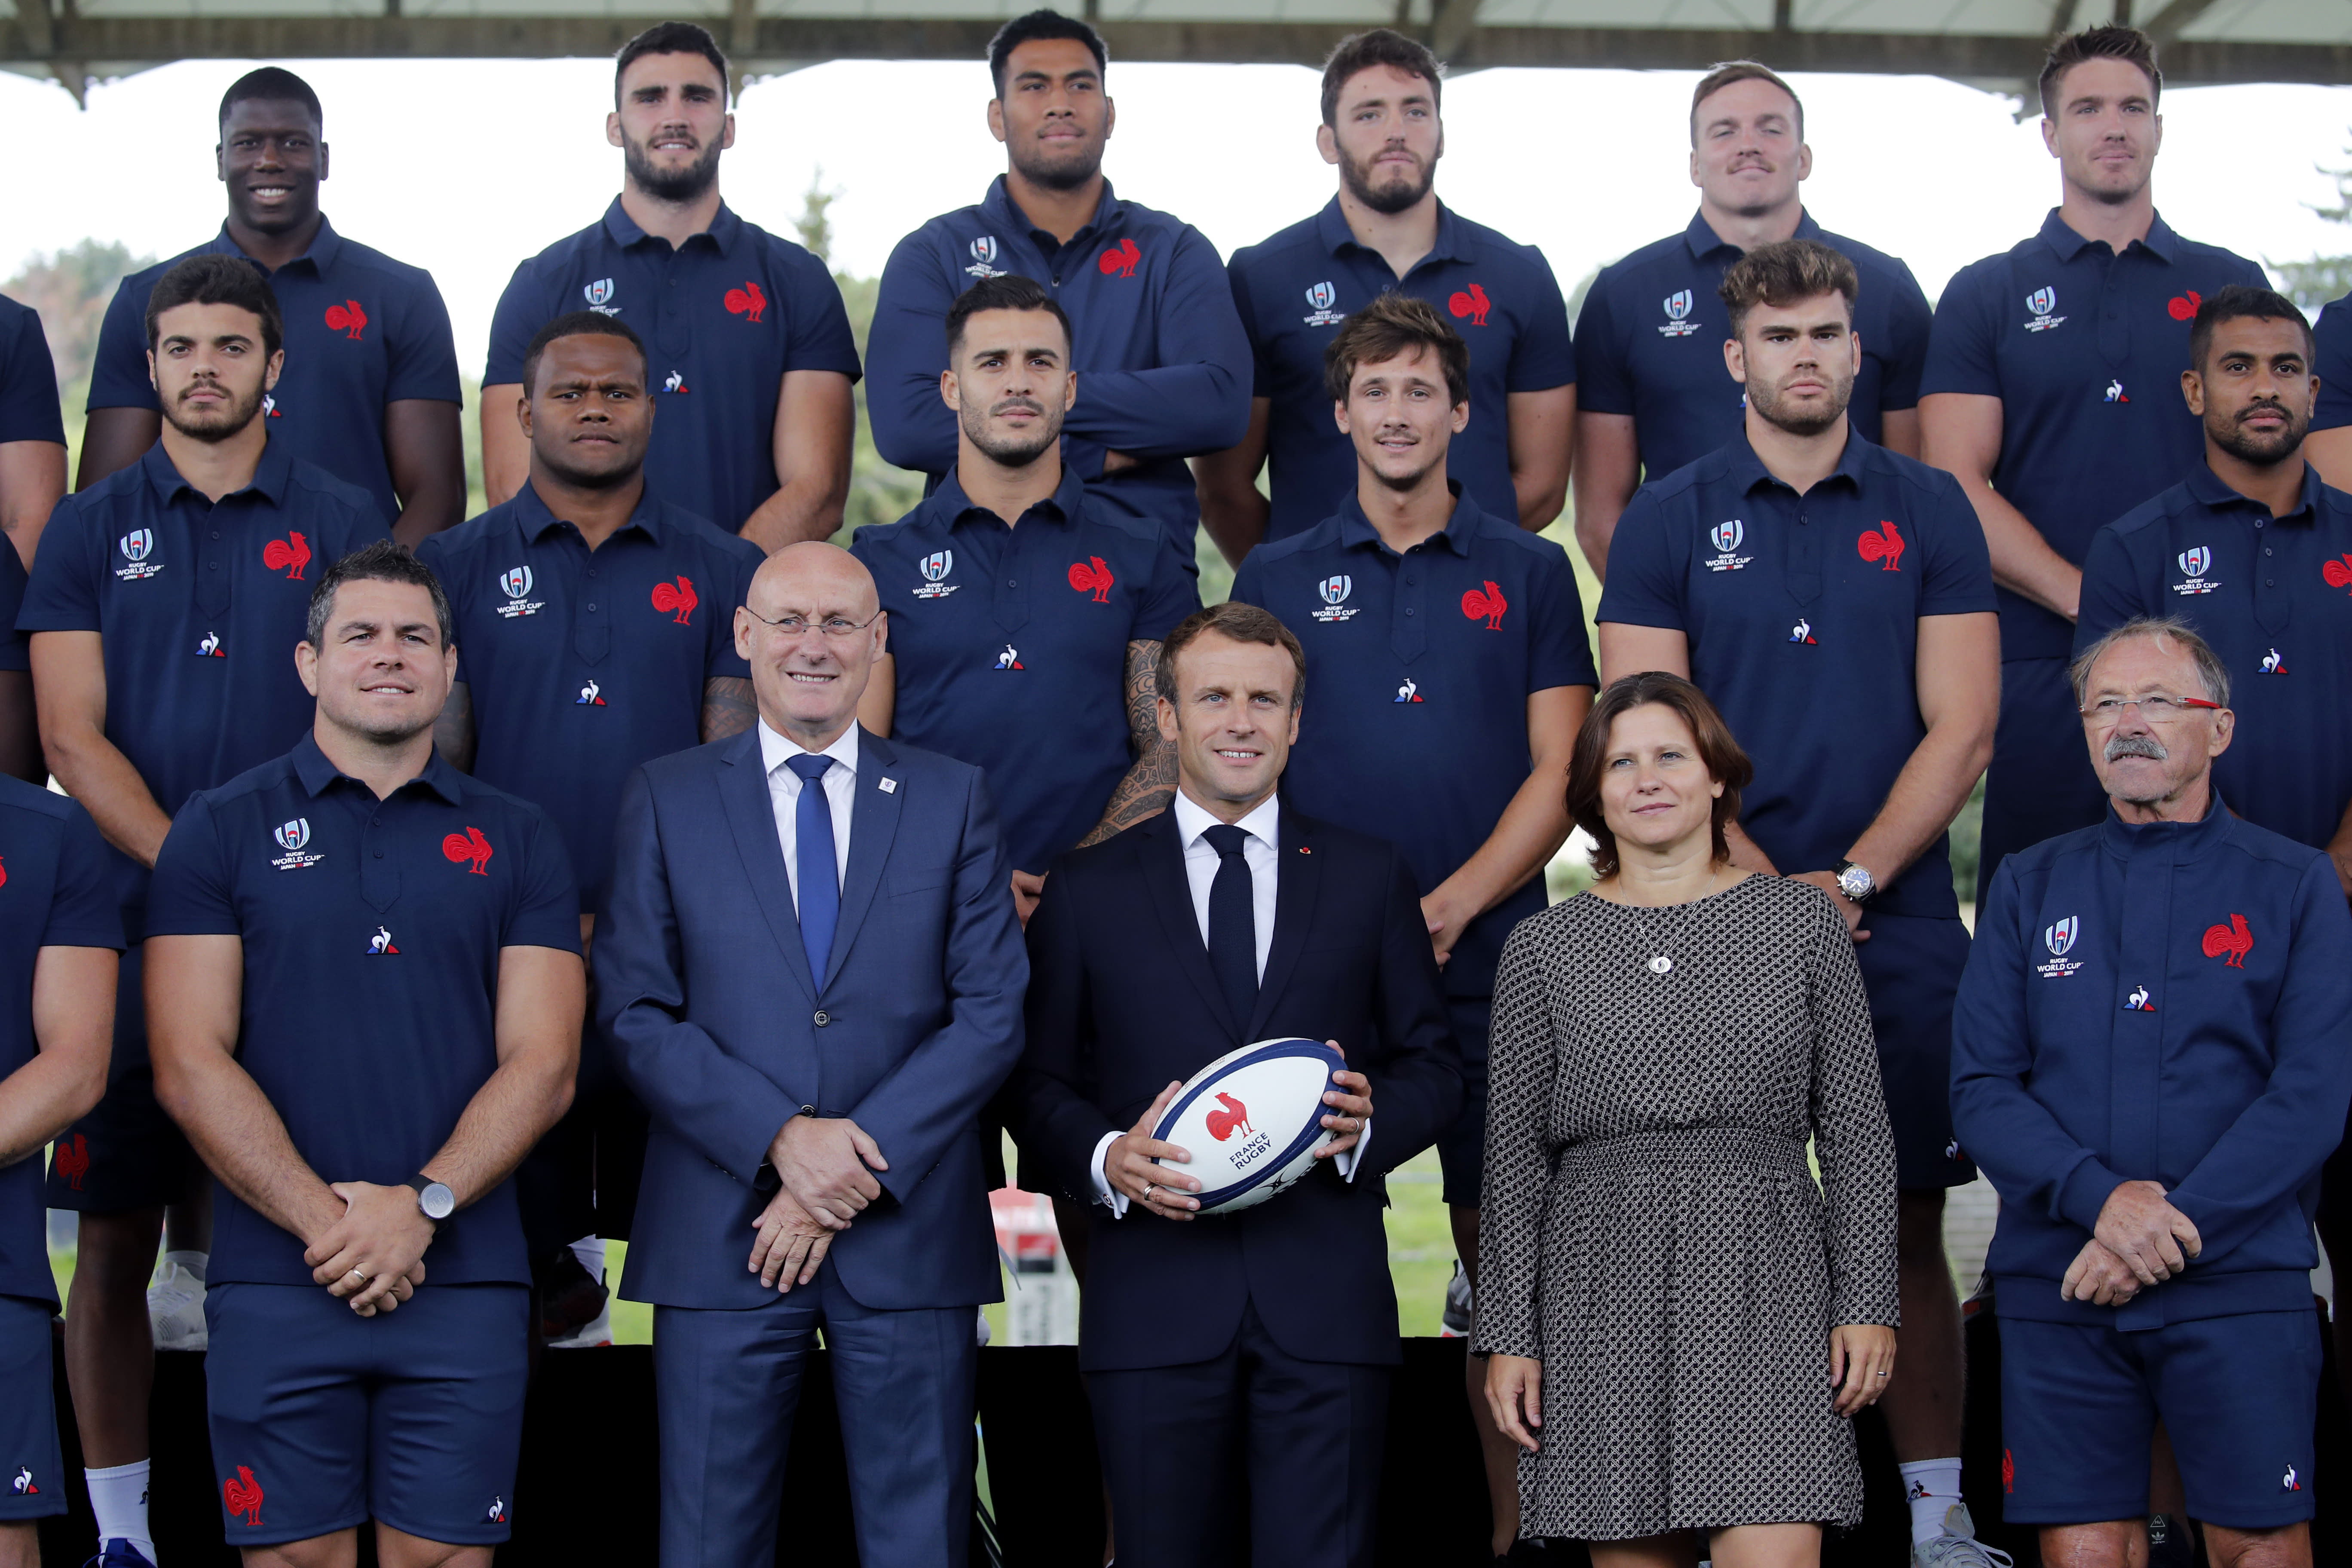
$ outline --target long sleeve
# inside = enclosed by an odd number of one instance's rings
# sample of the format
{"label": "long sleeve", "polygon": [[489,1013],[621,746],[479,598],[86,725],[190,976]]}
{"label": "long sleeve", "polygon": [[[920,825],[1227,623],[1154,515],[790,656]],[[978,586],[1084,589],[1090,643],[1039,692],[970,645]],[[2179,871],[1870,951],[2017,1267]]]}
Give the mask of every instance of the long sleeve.
{"label": "long sleeve", "polygon": [[[902,239],[887,262],[879,285],[866,353],[867,411],[877,450],[884,459],[898,467],[935,476],[953,468],[958,454],[956,417],[940,397],[940,378],[947,360],[946,317],[957,292],[943,275],[927,226]],[[1081,396],[1091,390],[1091,381],[1081,379]]]}
{"label": "long sleeve", "polygon": [[1808,970],[1808,988],[1813,1028],[1809,1109],[1825,1204],[1825,1233],[1832,1322],[1899,1326],[1896,1283],[1896,1160],[1878,1068],[1867,997],[1844,922],[1823,900],[1820,905]]}
{"label": "long sleeve", "polygon": [[1461,1052],[1453,1036],[1438,969],[1412,875],[1402,856],[1391,852],[1374,1010],[1379,1049],[1368,1064],[1358,1064],[1370,1084],[1377,1137],[1366,1140],[1351,1177],[1385,1174],[1431,1145],[1458,1119],[1464,1098]]}
{"label": "long sleeve", "polygon": [[1096,1039],[1075,874],[1055,865],[1027,929],[1031,981],[1025,996],[1026,1036],[1023,1058],[1003,1099],[1006,1124],[1021,1152],[1023,1181],[1035,1188],[1041,1174],[1057,1194],[1078,1205],[1095,1201],[1092,1180],[1094,1155],[1106,1131],[1123,1131],[1097,1105]]}
{"label": "long sleeve", "polygon": [[1539,1306],[1543,1278],[1543,1225],[1553,1153],[1549,1125],[1559,1065],[1550,1020],[1538,931],[1551,924],[1539,919],[1523,922],[1511,933],[1497,966],[1492,1008],[1488,1060],[1489,1089],[1480,1210],[1478,1289],[1471,1349],[1475,1355],[1499,1353],[1541,1359]]}
{"label": "long sleeve", "polygon": [[1238,443],[1248,428],[1254,362],[1224,268],[1214,248],[1197,230],[1183,229],[1155,316],[1160,363],[1149,368],[1119,369],[1080,367],[1077,398],[1066,421],[1069,461],[1082,478],[1100,478],[1104,450],[1118,450],[1138,458],[1184,458],[1224,449]]}

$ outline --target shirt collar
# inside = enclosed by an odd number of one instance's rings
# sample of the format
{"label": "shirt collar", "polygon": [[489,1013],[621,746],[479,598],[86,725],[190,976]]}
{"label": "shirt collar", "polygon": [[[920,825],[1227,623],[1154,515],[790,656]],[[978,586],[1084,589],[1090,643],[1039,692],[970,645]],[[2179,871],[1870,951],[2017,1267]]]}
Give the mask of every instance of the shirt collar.
{"label": "shirt collar", "polygon": [[[1035,518],[1074,525],[1078,520],[1085,492],[1085,483],[1073,466],[1066,462],[1056,489],[1049,499],[1034,503],[1015,523]],[[933,510],[931,520],[941,528],[952,531],[965,517],[975,514],[993,520],[995,514],[977,506],[961,488],[956,469],[950,469],[924,505]]]}
{"label": "shirt collar", "polygon": [[[1041,237],[1045,249],[1058,250],[1062,242],[1033,223],[1010,195],[1006,175],[997,175],[979,205],[993,228]],[[1101,200],[1088,224],[1071,237],[1074,244],[1081,235],[1102,231],[1116,223],[1123,214],[1123,205],[1118,201],[1110,181],[1105,178]]]}
{"label": "shirt collar", "polygon": [[[1433,258],[1467,263],[1475,260],[1471,237],[1466,227],[1442,201],[1437,202],[1438,229],[1433,248],[1416,268]],[[1339,197],[1335,195],[1316,217],[1318,236],[1328,252],[1336,257],[1348,247],[1361,248],[1347,221]]]}
{"label": "shirt collar", "polygon": [[[1693,259],[1704,260],[1719,251],[1727,250],[1739,255],[1739,247],[1721,238],[1707,221],[1703,209],[1695,215],[1685,233],[1685,246]],[[1809,213],[1801,207],[1800,218],[1792,237],[1821,240],[1825,233]]]}
{"label": "shirt collar", "polygon": [[[1747,437],[1744,420],[1740,436],[1727,448],[1728,462],[1727,475],[1742,496],[1751,493],[1759,484],[1770,484],[1785,489],[1792,489],[1766,468]],[[1836,466],[1821,483],[1841,479],[1858,490],[1864,486],[1863,465],[1874,445],[1849,423],[1846,442]]]}
{"label": "shirt collar", "polygon": [[[287,497],[292,459],[289,452],[276,442],[268,442],[257,465],[255,472],[246,487],[229,494],[258,493],[273,506],[282,506]],[[206,499],[179,473],[159,439],[142,458],[142,471],[160,502],[168,507],[182,490],[203,500]]]}
{"label": "shirt collar", "polygon": [[[772,729],[762,717],[757,725],[763,772],[771,775],[793,758],[810,754],[805,748]],[[821,753],[841,763],[854,775],[857,772],[860,726],[854,721],[833,743],[824,748]]]}
{"label": "shirt collar", "polygon": [[[1199,841],[1207,829],[1222,821],[1193,801],[1180,787],[1174,797],[1173,809],[1181,846],[1188,850]],[[1279,791],[1276,793],[1234,825],[1271,847],[1278,848]]]}
{"label": "shirt collar", "polygon": [[[527,542],[541,542],[551,531],[568,522],[557,517],[528,480],[513,499],[515,522]],[[648,483],[627,521],[611,537],[615,538],[635,529],[657,543],[662,537],[658,522],[659,509]]]}
{"label": "shirt collar", "polygon": [[[1455,554],[1466,558],[1470,553],[1470,545],[1483,514],[1457,480],[1448,479],[1448,487],[1455,503],[1444,527],[1425,542],[1443,541]],[[1358,495],[1352,491],[1344,499],[1339,513],[1341,544],[1350,548],[1372,546],[1394,554],[1362,510]]]}
{"label": "shirt collar", "polygon": [[[2051,208],[2038,236],[2063,261],[2070,262],[2093,242],[2075,231],[2063,220],[2059,207]],[[2153,217],[2148,233],[2139,244],[2166,263],[2172,263],[2178,258],[2179,247],[2179,238],[2158,214]]]}
{"label": "shirt collar", "polygon": [[[294,772],[308,795],[314,800],[341,780],[348,783],[373,795],[366,784],[341,773],[318,745],[314,731],[306,731],[290,752]],[[422,773],[394,795],[421,784],[452,805],[460,804],[461,793],[457,771],[443,758],[436,746]]]}
{"label": "shirt collar", "polygon": [[[310,263],[313,271],[322,273],[337,262],[343,242],[322,212],[319,230],[302,255],[287,263],[289,267],[306,261]],[[205,248],[210,253],[238,256],[249,261],[255,259],[230,237],[225,220],[221,228]]]}
{"label": "shirt collar", "polygon": [[2136,852],[2172,846],[2176,859],[2192,859],[2217,846],[2230,835],[2234,817],[2224,803],[2218,787],[2211,787],[2207,814],[2196,822],[2124,823],[2110,802],[2101,829],[2102,844],[2117,858],[2128,860]]}
{"label": "shirt collar", "polygon": [[[616,195],[608,207],[603,220],[605,230],[615,243],[625,249],[651,237],[626,212],[620,197]],[[705,234],[722,256],[730,256],[741,230],[741,220],[723,200]]]}
{"label": "shirt collar", "polygon": [[[2185,482],[2192,498],[2209,509],[2222,510],[2258,507],[2262,504],[2231,488],[2203,461],[2193,467]],[[2306,461],[2300,490],[2300,503],[2296,510],[2274,520],[2279,522],[2317,522],[2325,484],[2317,470]]]}

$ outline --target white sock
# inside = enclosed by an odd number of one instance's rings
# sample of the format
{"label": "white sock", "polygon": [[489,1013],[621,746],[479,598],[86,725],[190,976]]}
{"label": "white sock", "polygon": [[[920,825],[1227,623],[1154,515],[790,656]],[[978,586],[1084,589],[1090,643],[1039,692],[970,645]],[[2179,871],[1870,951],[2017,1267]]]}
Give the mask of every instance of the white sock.
{"label": "white sock", "polygon": [[142,1459],[133,1464],[104,1468],[85,1468],[85,1476],[100,1541],[121,1538],[129,1540],[152,1563],[155,1561],[155,1547],[149,1532],[148,1499],[151,1461]]}
{"label": "white sock", "polygon": [[570,1249],[591,1278],[603,1283],[605,1272],[605,1242],[602,1237],[591,1235],[570,1243]]}
{"label": "white sock", "polygon": [[1924,1543],[1944,1533],[1945,1519],[1951,1506],[1963,1502],[1961,1488],[1962,1462],[1958,1457],[1906,1463],[1899,1466],[1909,1503],[1914,1545]]}
{"label": "white sock", "polygon": [[203,1251],[166,1251],[163,1256],[165,1262],[174,1264],[191,1273],[201,1283],[205,1280],[209,1254]]}

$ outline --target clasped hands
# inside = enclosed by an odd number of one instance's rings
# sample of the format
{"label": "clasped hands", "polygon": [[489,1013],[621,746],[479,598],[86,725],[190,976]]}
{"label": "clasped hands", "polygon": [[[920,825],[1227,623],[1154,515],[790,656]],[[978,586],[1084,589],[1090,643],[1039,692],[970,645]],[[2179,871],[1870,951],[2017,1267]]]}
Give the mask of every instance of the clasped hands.
{"label": "clasped hands", "polygon": [[[1152,1138],[1151,1131],[1181,1086],[1172,1081],[1159,1093],[1130,1131],[1115,1139],[1104,1152],[1105,1177],[1113,1189],[1160,1217],[1184,1221],[1196,1217],[1200,1201],[1189,1194],[1200,1189],[1200,1181],[1171,1167],[1191,1163],[1191,1152],[1178,1144]],[[1356,1147],[1373,1111],[1369,1083],[1363,1074],[1345,1069],[1331,1074],[1332,1088],[1321,1096],[1328,1110],[1320,1119],[1321,1126],[1336,1134],[1330,1142],[1315,1151],[1315,1159],[1329,1159]],[[1326,1043],[1344,1059],[1344,1049],[1334,1040]]]}
{"label": "clasped hands", "polygon": [[2116,1187],[2104,1203],[2092,1239],[2084,1244],[2062,1280],[2061,1298],[2107,1306],[2126,1303],[2144,1287],[2159,1283],[2181,1272],[2201,1251],[2201,1238],[2192,1220],[2169,1203],[2166,1188],[2153,1181],[2128,1181]]}
{"label": "clasped hands", "polygon": [[835,1233],[845,1229],[883,1191],[872,1173],[890,1168],[875,1141],[849,1119],[799,1116],[788,1121],[771,1143],[766,1161],[777,1173],[781,1184],[754,1223],[756,1235],[747,1267],[767,1286],[785,1293],[814,1279]]}
{"label": "clasped hands", "polygon": [[326,1190],[342,1202],[342,1212],[321,1226],[305,1249],[304,1261],[313,1268],[313,1279],[364,1318],[394,1310],[425,1281],[423,1256],[436,1233],[436,1226],[420,1209],[415,1190],[404,1184],[389,1187],[363,1182],[331,1183]]}

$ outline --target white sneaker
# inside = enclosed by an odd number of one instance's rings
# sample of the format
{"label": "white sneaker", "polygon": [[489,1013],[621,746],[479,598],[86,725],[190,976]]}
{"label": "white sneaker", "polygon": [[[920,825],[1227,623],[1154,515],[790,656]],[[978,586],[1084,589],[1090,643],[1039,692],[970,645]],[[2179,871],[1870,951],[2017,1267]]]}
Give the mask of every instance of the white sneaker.
{"label": "white sneaker", "polygon": [[204,1352],[207,1347],[208,1334],[205,1310],[206,1289],[205,1282],[191,1271],[166,1258],[146,1295],[154,1345],[160,1350]]}
{"label": "white sneaker", "polygon": [[2011,1554],[1981,1544],[1973,1538],[1973,1521],[1964,1503],[1954,1502],[1946,1513],[1942,1534],[1914,1545],[1911,1561],[1914,1568],[2014,1568]]}

